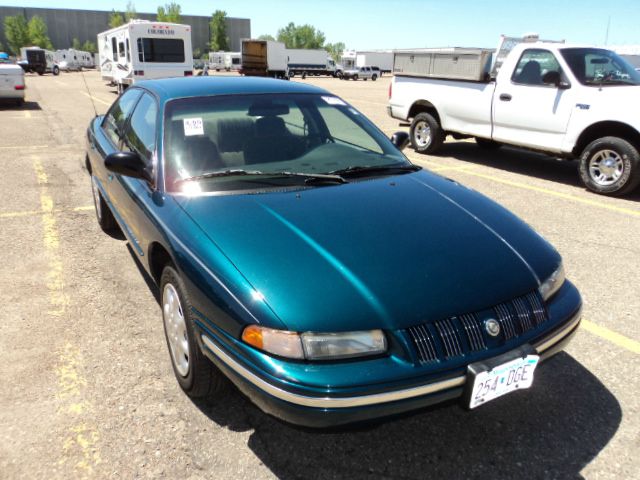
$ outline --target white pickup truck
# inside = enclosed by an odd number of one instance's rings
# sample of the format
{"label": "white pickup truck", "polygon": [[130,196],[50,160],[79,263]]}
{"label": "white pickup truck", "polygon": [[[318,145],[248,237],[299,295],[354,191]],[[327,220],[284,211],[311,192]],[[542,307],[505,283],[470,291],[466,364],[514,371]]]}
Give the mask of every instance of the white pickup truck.
{"label": "white pickup truck", "polygon": [[[408,73],[394,65],[394,78],[389,90],[388,115],[403,121],[411,121],[410,138],[415,150],[422,153],[435,153],[449,134],[456,138],[475,138],[478,145],[485,148],[496,148],[504,144],[521,147],[568,159],[579,159],[579,175],[586,187],[596,193],[620,196],[633,191],[640,182],[640,73],[614,52],[606,49],[549,42],[519,43],[507,54],[497,72],[492,75],[488,64],[485,78],[465,81]],[[404,60],[418,63],[419,56],[405,56]]]}

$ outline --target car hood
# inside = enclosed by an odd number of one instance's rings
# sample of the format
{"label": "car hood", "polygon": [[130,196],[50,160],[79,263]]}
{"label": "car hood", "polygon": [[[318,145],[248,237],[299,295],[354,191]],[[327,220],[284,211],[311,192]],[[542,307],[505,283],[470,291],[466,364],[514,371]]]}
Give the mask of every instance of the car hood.
{"label": "car hood", "polygon": [[302,190],[218,196],[176,197],[176,201],[239,270],[288,329],[298,331],[338,331],[377,328],[396,329],[483,309],[534,290],[559,264],[560,258],[551,246],[512,214],[476,192],[429,172],[422,172]]}

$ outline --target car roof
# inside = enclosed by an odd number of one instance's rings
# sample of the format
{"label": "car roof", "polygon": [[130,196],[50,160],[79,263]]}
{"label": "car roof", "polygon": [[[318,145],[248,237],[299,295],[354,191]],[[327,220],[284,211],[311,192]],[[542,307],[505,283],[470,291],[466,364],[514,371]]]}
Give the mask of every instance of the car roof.
{"label": "car roof", "polygon": [[154,93],[164,101],[179,98],[220,95],[249,94],[286,93],[303,93],[328,94],[326,90],[303,83],[265,78],[255,77],[220,76],[199,76],[195,77],[181,77],[137,82],[136,86],[142,87]]}

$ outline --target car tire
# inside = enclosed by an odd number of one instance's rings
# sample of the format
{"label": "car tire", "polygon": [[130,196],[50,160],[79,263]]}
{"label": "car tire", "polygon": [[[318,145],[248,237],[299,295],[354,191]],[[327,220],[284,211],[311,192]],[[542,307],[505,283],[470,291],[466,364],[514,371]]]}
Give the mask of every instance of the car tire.
{"label": "car tire", "polygon": [[355,81],[359,80],[358,79],[358,75],[355,75],[351,78]]}
{"label": "car tire", "polygon": [[416,152],[424,154],[428,154],[435,153],[441,146],[445,139],[445,135],[437,120],[429,113],[423,112],[415,116],[410,127],[410,137],[411,143]]}
{"label": "car tire", "polygon": [[490,150],[494,150],[499,148],[503,145],[502,144],[493,140],[488,139],[484,138],[476,137],[475,140],[477,145],[482,148],[485,149]]}
{"label": "car tire", "polygon": [[100,227],[105,233],[110,234],[117,230],[119,228],[114,216],[104,198],[98,186],[96,177],[92,175],[91,177],[92,185],[92,189],[96,218]]}
{"label": "car tire", "polygon": [[622,196],[631,192],[640,184],[640,155],[637,149],[629,142],[619,137],[607,136],[593,141],[586,146],[580,158],[579,173],[582,182],[590,190],[601,195]]}
{"label": "car tire", "polygon": [[226,379],[220,371],[202,352],[196,338],[195,325],[190,300],[185,285],[173,264],[169,264],[163,268],[160,283],[160,292],[164,330],[172,366],[177,380],[183,391],[191,398],[209,397],[223,390],[226,385]]}
{"label": "car tire", "polygon": [[54,76],[58,76],[60,72],[60,70],[58,66],[54,66],[52,70],[52,72]]}
{"label": "car tire", "polygon": [[371,79],[373,80],[371,81],[376,81],[377,79],[377,75],[374,74]]}

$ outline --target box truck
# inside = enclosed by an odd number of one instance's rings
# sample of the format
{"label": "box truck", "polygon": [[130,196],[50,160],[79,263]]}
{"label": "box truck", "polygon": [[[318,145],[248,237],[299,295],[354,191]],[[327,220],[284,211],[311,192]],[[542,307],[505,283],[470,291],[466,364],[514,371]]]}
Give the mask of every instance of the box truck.
{"label": "box truck", "polygon": [[246,39],[242,41],[242,65],[240,73],[247,76],[264,76],[276,78],[288,79],[287,53],[284,43],[273,41]]}
{"label": "box truck", "polygon": [[340,77],[342,73],[342,68],[336,65],[334,61],[329,55],[327,51],[323,49],[287,49],[289,76],[301,75],[303,79],[308,75],[327,75],[335,77]]}

